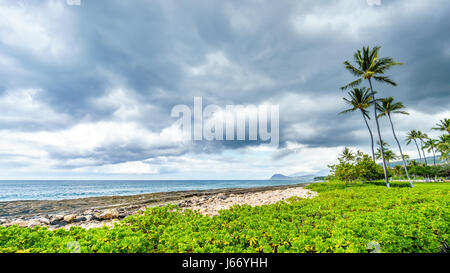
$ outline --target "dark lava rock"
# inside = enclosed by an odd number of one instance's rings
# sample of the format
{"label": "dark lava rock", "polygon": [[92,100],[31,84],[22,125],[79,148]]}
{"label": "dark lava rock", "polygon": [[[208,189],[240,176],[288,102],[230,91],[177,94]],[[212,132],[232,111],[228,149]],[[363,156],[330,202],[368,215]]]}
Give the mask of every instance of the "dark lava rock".
{"label": "dark lava rock", "polygon": [[84,216],[80,216],[76,217],[73,221],[76,223],[80,222],[87,221],[87,218]]}
{"label": "dark lava rock", "polygon": [[63,226],[65,226],[67,223],[61,220],[53,220],[49,223],[52,225]]}

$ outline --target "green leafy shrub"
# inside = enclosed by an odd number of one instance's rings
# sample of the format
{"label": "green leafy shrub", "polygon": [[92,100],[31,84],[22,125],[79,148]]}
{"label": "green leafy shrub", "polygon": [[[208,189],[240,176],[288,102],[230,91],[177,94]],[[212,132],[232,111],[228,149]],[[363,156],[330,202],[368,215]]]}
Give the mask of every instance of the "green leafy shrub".
{"label": "green leafy shrub", "polygon": [[353,181],[357,180],[364,181],[369,181],[383,178],[384,174],[383,167],[377,164],[366,154],[358,153],[355,157],[349,160],[343,160],[342,158],[338,158],[339,160],[339,164],[329,166],[331,170],[331,177],[338,180],[349,181]]}
{"label": "green leafy shrub", "polygon": [[[450,177],[450,164],[436,165],[437,166],[431,165],[413,164],[409,164],[407,168],[410,175],[413,175],[425,177],[446,177],[446,178]],[[401,173],[404,174],[404,171]]]}

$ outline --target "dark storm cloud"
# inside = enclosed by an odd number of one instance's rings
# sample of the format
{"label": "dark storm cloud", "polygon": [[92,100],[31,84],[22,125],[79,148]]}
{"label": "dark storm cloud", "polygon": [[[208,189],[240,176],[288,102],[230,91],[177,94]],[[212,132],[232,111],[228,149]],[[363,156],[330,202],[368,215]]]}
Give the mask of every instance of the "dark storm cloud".
{"label": "dark storm cloud", "polygon": [[[350,1],[251,1],[247,2],[235,1],[220,2],[212,1],[82,1],[81,6],[62,6],[69,16],[67,21],[54,22],[67,30],[54,34],[71,43],[73,54],[64,55],[64,59],[50,60],[11,45],[3,35],[0,41],[0,51],[13,60],[14,67],[0,67],[0,95],[7,90],[34,88],[44,90],[37,98],[55,111],[70,116],[63,124],[26,121],[16,126],[0,120],[0,127],[26,131],[70,128],[82,120],[93,121],[111,120],[118,106],[100,107],[91,100],[104,96],[118,86],[131,90],[142,104],[152,106],[152,110],[146,110],[134,120],[149,130],[157,132],[171,125],[170,109],[176,104],[192,105],[194,96],[204,96],[205,103],[228,104],[258,104],[264,102],[278,104],[282,97],[292,94],[309,97],[311,105],[321,97],[335,96],[337,100],[313,106],[319,111],[300,111],[305,106],[296,101],[280,104],[290,110],[280,109],[280,139],[282,148],[289,141],[315,147],[333,147],[341,145],[367,144],[367,136],[352,134],[356,130],[364,130],[362,118],[356,113],[349,115],[336,115],[344,106],[340,97],[345,94],[338,88],[354,79],[343,67],[343,60],[351,59],[355,50],[365,45],[382,45],[381,54],[392,56],[406,64],[388,73],[400,84],[395,88],[375,84],[382,96],[393,95],[412,109],[439,112],[450,109],[450,97],[448,76],[450,72],[450,37],[445,34],[450,27],[450,4],[446,1],[382,1],[382,6],[369,6],[362,0],[355,10],[348,10]],[[180,155],[187,151],[212,153],[255,144],[251,142],[201,142],[187,148],[159,146],[151,149],[137,144],[104,145],[84,155],[65,154],[58,150],[50,153],[56,160],[91,158],[102,164],[140,160],[166,155]],[[22,1],[30,11],[34,8],[45,14],[45,9],[30,1]],[[280,152],[280,157],[291,152]]]}

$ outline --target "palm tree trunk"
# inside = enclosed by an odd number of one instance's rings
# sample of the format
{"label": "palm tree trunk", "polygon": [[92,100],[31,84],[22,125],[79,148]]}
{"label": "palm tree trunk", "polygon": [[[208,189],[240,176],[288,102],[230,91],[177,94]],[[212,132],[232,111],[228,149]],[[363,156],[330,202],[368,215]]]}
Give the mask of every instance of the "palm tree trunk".
{"label": "palm tree trunk", "polygon": [[370,127],[364,114],[364,113],[362,114],[365,122],[370,134],[371,141],[372,157],[374,162],[375,162],[375,158],[374,147],[373,135],[371,131]]}
{"label": "palm tree trunk", "polygon": [[414,139],[414,140],[417,150],[419,154],[420,162],[421,164],[422,158],[418,145],[417,144],[417,143],[416,139]]}
{"label": "palm tree trunk", "polygon": [[372,86],[371,79],[369,78],[368,80],[369,82],[372,94],[372,96],[374,103],[373,102],[374,108],[374,112],[376,123],[377,129],[380,145],[380,149],[382,157],[383,166],[385,179],[387,187],[388,188],[390,188],[387,171],[386,165],[382,143],[381,133],[380,131],[379,124],[377,116],[377,110],[376,106],[375,93]]}
{"label": "palm tree trunk", "polygon": [[394,128],[390,115],[388,115],[392,130],[394,137],[398,145],[402,160],[406,175],[409,181],[412,188],[414,187],[414,186],[409,176],[407,168],[406,162],[403,155],[401,146],[399,141],[396,136]]}
{"label": "palm tree trunk", "polygon": [[435,152],[433,147],[431,147],[431,148],[433,155],[433,162],[434,164],[432,165],[436,166],[436,162],[435,158],[436,160]]}

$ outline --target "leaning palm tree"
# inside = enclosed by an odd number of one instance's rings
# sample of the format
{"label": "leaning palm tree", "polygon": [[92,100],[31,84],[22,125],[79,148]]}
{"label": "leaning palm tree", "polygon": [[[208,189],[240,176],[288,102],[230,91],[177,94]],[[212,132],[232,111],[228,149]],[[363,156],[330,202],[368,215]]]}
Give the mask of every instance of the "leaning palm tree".
{"label": "leaning palm tree", "polygon": [[426,165],[428,164],[427,161],[424,148],[424,139],[428,139],[428,135],[423,133],[419,130],[418,132],[417,130],[417,136],[420,141],[421,150],[422,150],[424,158],[425,164]]}
{"label": "leaning palm tree", "polygon": [[406,139],[406,144],[409,145],[413,140],[415,144],[418,152],[419,154],[420,162],[422,161],[422,157],[417,143],[418,135],[417,131],[415,130],[410,130],[412,131],[408,132],[405,141]]}
{"label": "leaning palm tree", "polygon": [[437,142],[439,141],[432,139],[427,139],[429,140],[425,141],[424,149],[427,149],[428,152],[432,152],[433,154],[433,165],[436,165],[436,158],[435,151],[437,147]]}
{"label": "leaning palm tree", "polygon": [[438,123],[437,122],[436,127],[432,128],[433,130],[446,131],[447,131],[448,134],[450,134],[450,119],[445,118],[444,120],[440,120],[440,123]]}
{"label": "leaning palm tree", "polygon": [[[395,62],[391,57],[380,58],[378,54],[381,47],[377,46],[371,50],[369,47],[363,47],[362,51],[358,50],[354,55],[354,59],[356,66],[352,65],[349,61],[344,61],[345,68],[358,78],[354,81],[341,88],[343,90],[360,85],[363,80],[368,80],[372,94],[372,98],[375,102],[375,93],[372,84],[372,78],[379,82],[396,86],[396,83],[388,77],[382,75],[392,67],[402,63]],[[384,173],[386,184],[388,188],[390,188],[383,149],[381,149]],[[376,104],[374,104],[374,113],[377,129],[379,141],[381,142],[382,138],[381,136],[377,114]]]}
{"label": "leaning palm tree", "polygon": [[368,109],[373,101],[369,91],[371,90],[364,87],[360,88],[355,88],[347,93],[351,99],[343,98],[345,102],[352,107],[340,112],[340,114],[344,113],[353,112],[359,110],[362,115],[370,135],[371,142],[372,156],[373,161],[375,161],[373,134],[367,121],[367,119],[370,119]]}
{"label": "leaning palm tree", "polygon": [[408,180],[409,180],[411,187],[414,187],[408,173],[407,166],[402,150],[400,143],[395,133],[394,126],[391,118],[391,114],[401,114],[408,115],[410,114],[403,110],[401,110],[405,108],[403,104],[400,102],[394,102],[394,100],[391,96],[387,98],[383,98],[379,100],[379,103],[377,103],[377,108],[380,112],[381,113],[377,116],[380,117],[385,116],[389,119],[393,134],[394,137],[398,145],[398,146],[403,164],[404,169]]}

